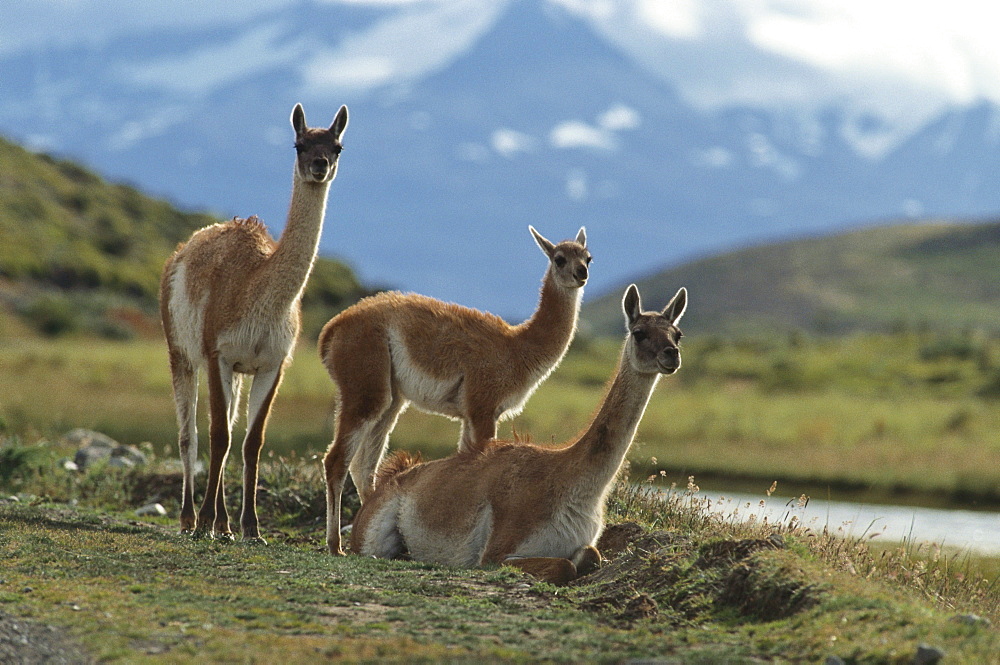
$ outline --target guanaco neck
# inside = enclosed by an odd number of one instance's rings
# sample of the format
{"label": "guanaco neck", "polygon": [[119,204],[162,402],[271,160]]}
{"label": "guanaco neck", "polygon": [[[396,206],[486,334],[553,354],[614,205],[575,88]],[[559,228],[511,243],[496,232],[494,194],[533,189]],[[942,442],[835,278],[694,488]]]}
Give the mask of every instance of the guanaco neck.
{"label": "guanaco neck", "polygon": [[595,488],[605,489],[614,478],[634,438],[637,428],[660,376],[658,373],[641,373],[635,370],[628,361],[623,351],[616,374],[612,380],[602,403],[591,424],[576,442],[565,450],[574,460],[582,481]]}
{"label": "guanaco neck", "polygon": [[561,358],[567,349],[576,329],[583,288],[566,289],[559,286],[556,282],[550,266],[544,277],[538,307],[531,317],[517,327],[517,337],[528,348],[534,349],[539,356]]}
{"label": "guanaco neck", "polygon": [[296,172],[293,177],[292,193],[286,225],[274,251],[262,267],[258,297],[275,308],[284,309],[300,297],[313,266],[317,252],[324,218],[330,181],[320,183],[303,181]]}

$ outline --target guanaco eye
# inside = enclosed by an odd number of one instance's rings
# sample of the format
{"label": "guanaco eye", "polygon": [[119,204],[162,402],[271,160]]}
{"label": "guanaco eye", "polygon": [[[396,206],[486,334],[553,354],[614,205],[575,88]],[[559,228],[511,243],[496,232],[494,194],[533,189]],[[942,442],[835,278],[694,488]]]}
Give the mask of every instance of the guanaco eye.
{"label": "guanaco eye", "polygon": [[301,143],[297,143],[293,146],[298,154],[301,154],[304,150],[305,149],[304,145],[300,144]]}
{"label": "guanaco eye", "polygon": [[564,256],[558,255],[554,260],[555,265],[559,268],[562,268],[566,263],[566,259]]}
{"label": "guanaco eye", "polygon": [[640,329],[638,329],[631,332],[634,340],[638,343],[643,342],[647,337],[647,333]]}
{"label": "guanaco eye", "polygon": [[590,264],[592,260],[592,256],[588,255],[585,260],[588,266]]}

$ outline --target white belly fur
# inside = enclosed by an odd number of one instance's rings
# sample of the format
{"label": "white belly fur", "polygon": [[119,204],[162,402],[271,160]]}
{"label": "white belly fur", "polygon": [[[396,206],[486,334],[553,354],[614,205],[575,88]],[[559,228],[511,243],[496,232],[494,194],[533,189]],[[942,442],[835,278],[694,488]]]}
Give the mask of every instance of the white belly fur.
{"label": "white belly fur", "polygon": [[453,534],[443,534],[429,530],[420,518],[411,499],[404,497],[400,503],[398,524],[405,544],[414,560],[461,567],[475,567],[480,565],[492,530],[493,517],[491,507],[483,506],[474,516],[472,523],[463,528],[456,529]]}
{"label": "white belly fur", "polygon": [[394,377],[403,395],[418,409],[454,418],[460,418],[461,393],[456,393],[455,388],[461,381],[461,374],[442,380],[429,375],[416,365],[409,356],[402,338],[395,330],[389,329],[389,344]]}
{"label": "white belly fur", "polygon": [[[288,324],[288,317],[269,318],[244,316],[236,325],[220,334],[217,341],[217,346],[224,363],[235,371],[251,374],[273,370],[280,366],[290,354],[294,343],[294,332]],[[174,344],[196,368],[204,365],[205,359],[203,351],[204,317],[206,293],[200,302],[192,302],[188,297],[186,266],[182,263],[175,268],[171,281],[169,306]]]}

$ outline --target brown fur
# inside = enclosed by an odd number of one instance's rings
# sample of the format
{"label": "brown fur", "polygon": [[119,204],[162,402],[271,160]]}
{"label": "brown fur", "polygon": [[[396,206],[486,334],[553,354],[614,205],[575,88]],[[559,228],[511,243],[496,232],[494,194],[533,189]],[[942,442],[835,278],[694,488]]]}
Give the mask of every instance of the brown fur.
{"label": "brown fur", "polygon": [[377,470],[375,483],[376,485],[387,482],[409,469],[422,463],[423,461],[422,456],[419,452],[415,454],[411,454],[406,451],[399,450],[384,459],[384,460]]}

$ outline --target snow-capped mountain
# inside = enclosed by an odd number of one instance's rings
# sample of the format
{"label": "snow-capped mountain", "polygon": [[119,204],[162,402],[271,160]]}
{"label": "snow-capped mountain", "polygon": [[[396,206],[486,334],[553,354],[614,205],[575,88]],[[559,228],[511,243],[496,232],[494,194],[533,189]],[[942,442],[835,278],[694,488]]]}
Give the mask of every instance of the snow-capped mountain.
{"label": "snow-capped mountain", "polygon": [[[905,42],[949,29],[964,10],[962,1],[928,26],[909,17],[902,36],[882,39],[883,54],[857,30],[851,2],[681,2],[569,0],[434,0],[366,2],[248,2],[222,10],[203,3],[66,3],[40,0],[15,4],[0,34],[0,132],[33,148],[66,155],[188,208],[208,208],[222,216],[258,214],[278,233],[283,225],[293,158],[289,111],[302,100],[310,125],[328,124],[342,102],[352,112],[338,179],[332,188],[321,250],[348,260],[365,279],[479,307],[516,319],[531,312],[546,262],[526,231],[529,223],[554,240],[571,237],[584,224],[595,259],[589,293],[616,288],[623,281],[690,257],[781,236],[819,232],[879,219],[936,216],[981,217],[1000,210],[997,94],[1000,74],[948,65],[952,51],[926,48],[911,71],[898,64],[910,56]],[[964,87],[947,74],[977,73]]]}

